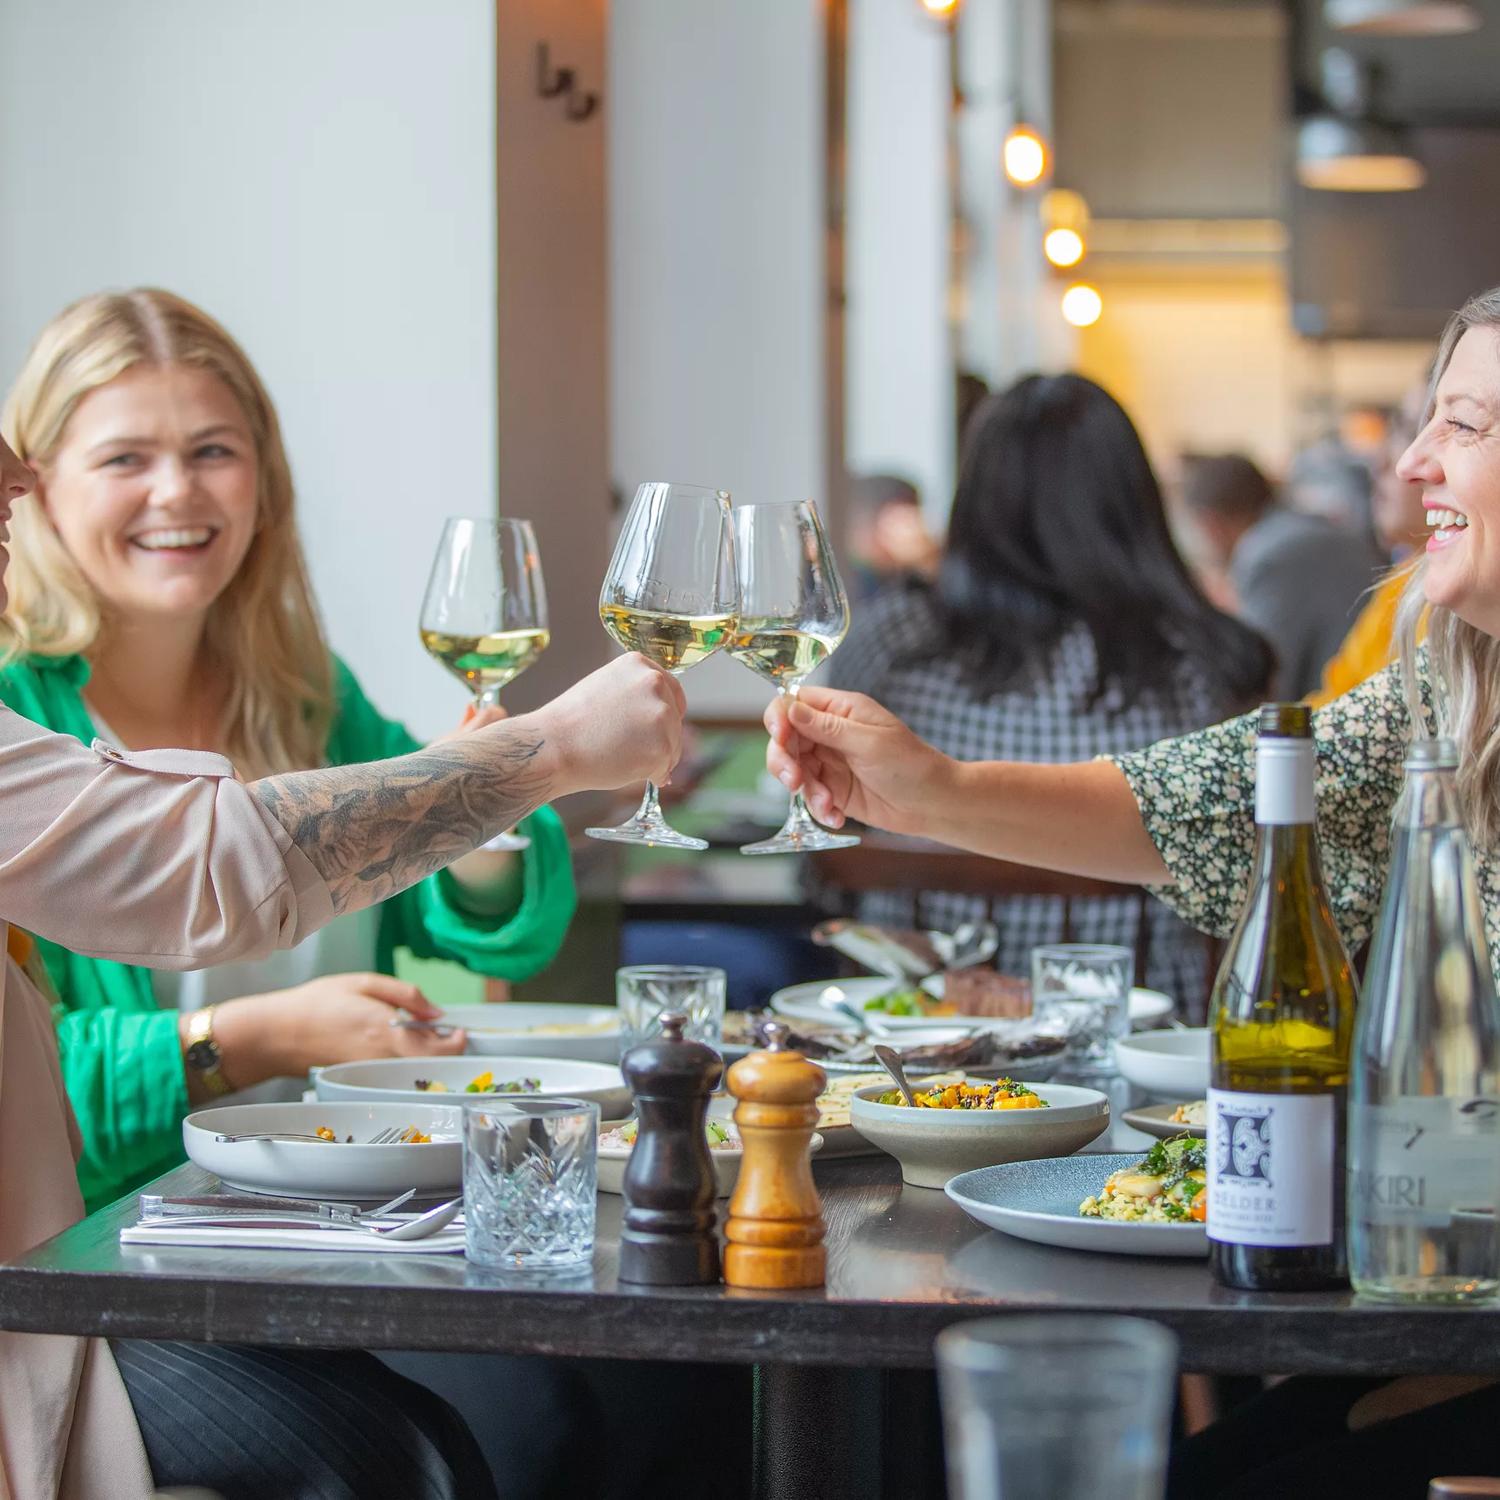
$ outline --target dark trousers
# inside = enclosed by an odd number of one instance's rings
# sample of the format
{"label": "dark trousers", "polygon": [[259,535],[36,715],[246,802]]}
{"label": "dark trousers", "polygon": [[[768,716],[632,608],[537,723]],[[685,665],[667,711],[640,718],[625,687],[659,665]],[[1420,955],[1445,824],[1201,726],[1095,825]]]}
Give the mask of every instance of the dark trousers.
{"label": "dark trousers", "polygon": [[153,1477],[158,1486],[202,1486],[229,1500],[496,1500],[488,1468],[461,1418],[445,1402],[362,1353],[270,1349],[124,1340],[111,1344],[142,1433]]}
{"label": "dark trousers", "polygon": [[1367,1500],[1425,1500],[1429,1479],[1442,1475],[1500,1475],[1500,1386],[1492,1386],[1353,1433],[1347,1429],[1347,1413],[1360,1397],[1383,1382],[1375,1379],[1301,1377],[1282,1382],[1231,1411],[1225,1418],[1173,1449],[1167,1500],[1326,1500],[1347,1496]]}

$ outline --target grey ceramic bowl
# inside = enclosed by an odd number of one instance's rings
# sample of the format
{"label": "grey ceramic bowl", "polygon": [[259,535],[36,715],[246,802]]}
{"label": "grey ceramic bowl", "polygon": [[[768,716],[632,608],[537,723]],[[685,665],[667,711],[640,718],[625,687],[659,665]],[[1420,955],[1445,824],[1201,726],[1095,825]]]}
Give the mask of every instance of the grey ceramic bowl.
{"label": "grey ceramic bowl", "polygon": [[898,1159],[905,1183],[940,1189],[956,1174],[995,1164],[1068,1155],[1097,1138],[1109,1125],[1108,1097],[1098,1091],[1070,1085],[1045,1084],[1035,1090],[1049,1108],[992,1111],[919,1109],[876,1102],[879,1095],[889,1091],[888,1085],[872,1085],[856,1092],[851,1101],[852,1127],[873,1144]]}

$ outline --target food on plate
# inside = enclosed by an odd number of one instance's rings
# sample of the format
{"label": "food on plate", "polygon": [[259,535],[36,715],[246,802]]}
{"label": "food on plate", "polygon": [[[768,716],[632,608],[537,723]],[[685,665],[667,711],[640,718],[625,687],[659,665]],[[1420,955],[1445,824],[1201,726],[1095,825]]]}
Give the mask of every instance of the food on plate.
{"label": "food on plate", "polygon": [[[706,1120],[705,1133],[710,1150],[735,1152],[742,1150],[742,1143],[736,1127],[730,1123],[711,1117]],[[621,1126],[614,1127],[600,1134],[598,1144],[604,1150],[632,1149],[637,1139],[638,1123],[632,1120]]]}
{"label": "food on plate", "polygon": [[884,992],[865,1001],[862,1009],[867,1012],[899,1017],[933,1017],[950,1016],[956,1013],[954,1005],[946,999],[938,999],[915,987],[901,987]]}
{"label": "food on plate", "polygon": [[[432,1137],[418,1129],[415,1125],[408,1125],[391,1141],[382,1144],[418,1144],[431,1143]],[[313,1133],[320,1139],[332,1143],[339,1143],[338,1135],[329,1126],[318,1126]],[[344,1138],[344,1143],[354,1143],[354,1138],[351,1133]]]}
{"label": "food on plate", "polygon": [[951,1007],[950,1014],[994,1018],[1017,1019],[1030,1016],[1033,1010],[1030,984],[1027,979],[1004,975],[990,968],[975,967],[946,971],[943,980],[944,999]]}
{"label": "food on plate", "polygon": [[[850,1100],[858,1090],[873,1084],[890,1084],[889,1075],[883,1071],[864,1074],[846,1075],[832,1082],[816,1101],[820,1113],[815,1129],[822,1132],[850,1125]],[[928,1083],[961,1081],[962,1074],[948,1074]]]}
{"label": "food on plate", "polygon": [[[967,1031],[954,1028],[951,1040],[908,1043],[899,1034],[889,1039],[908,1073],[921,1074],[983,1068],[1022,1069],[1026,1063],[1057,1059],[1067,1045],[1063,1034],[1031,1030],[1029,1021],[1003,1033],[990,1029]],[[870,1069],[875,1063],[874,1038],[798,1020],[787,1033],[784,1045],[818,1062]],[[726,1016],[725,1040],[767,1046],[766,1022],[779,1020],[772,1015],[760,1015],[748,1023],[739,1037],[731,1037]],[[739,1012],[730,1014],[745,1017],[751,1013]]]}
{"label": "food on plate", "polygon": [[1169,1118],[1171,1122],[1197,1128],[1207,1128],[1207,1104],[1205,1099],[1178,1105]]}
{"label": "food on plate", "polygon": [[522,1028],[528,1035],[543,1036],[577,1036],[598,1035],[617,1030],[619,1023],[617,1017],[607,1017],[597,1021],[588,1023],[548,1023]]}
{"label": "food on plate", "polygon": [[1099,1194],[1086,1198],[1079,1207],[1080,1216],[1135,1223],[1203,1223],[1206,1218],[1206,1149],[1203,1141],[1184,1136],[1157,1143],[1140,1162],[1110,1175]]}
{"label": "food on plate", "polygon": [[[973,1083],[961,1080],[949,1083],[926,1084],[912,1088],[916,1108],[962,1110],[1000,1110],[1046,1108],[1047,1104],[1027,1084],[1003,1078],[991,1083]],[[899,1090],[891,1090],[875,1102],[905,1107],[905,1101]]]}
{"label": "food on plate", "polygon": [[[492,1071],[486,1070],[473,1078],[464,1088],[465,1093],[536,1093],[541,1087],[541,1079],[527,1078],[507,1081],[497,1085]],[[425,1092],[438,1093],[452,1092],[443,1081],[418,1078],[414,1082],[415,1089]]]}

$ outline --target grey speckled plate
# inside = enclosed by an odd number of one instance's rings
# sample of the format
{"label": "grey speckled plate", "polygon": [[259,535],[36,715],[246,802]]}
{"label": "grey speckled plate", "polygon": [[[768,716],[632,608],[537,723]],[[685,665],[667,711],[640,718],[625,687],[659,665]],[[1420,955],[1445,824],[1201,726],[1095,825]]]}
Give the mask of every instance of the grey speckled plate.
{"label": "grey speckled plate", "polygon": [[1034,1243],[1111,1253],[1202,1258],[1209,1251],[1205,1228],[1200,1224],[1144,1224],[1082,1218],[1077,1205],[1100,1189],[1112,1173],[1140,1161],[1141,1153],[1083,1154],[990,1166],[960,1174],[947,1183],[945,1191],[967,1214],[986,1226]]}

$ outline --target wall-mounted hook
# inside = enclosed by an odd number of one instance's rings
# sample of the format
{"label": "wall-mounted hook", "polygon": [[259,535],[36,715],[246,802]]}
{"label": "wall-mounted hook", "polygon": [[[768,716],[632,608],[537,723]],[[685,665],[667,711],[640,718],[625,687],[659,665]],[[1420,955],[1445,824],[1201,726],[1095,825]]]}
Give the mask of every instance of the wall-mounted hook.
{"label": "wall-mounted hook", "polygon": [[574,69],[563,67],[555,69],[551,67],[548,43],[542,42],[537,47],[537,91],[545,99],[572,92],[575,78]]}
{"label": "wall-mounted hook", "polygon": [[598,93],[578,89],[575,70],[570,67],[555,67],[551,64],[548,43],[542,42],[537,45],[536,83],[539,95],[544,98],[565,97],[565,114],[570,121],[583,121],[595,112],[599,102]]}

